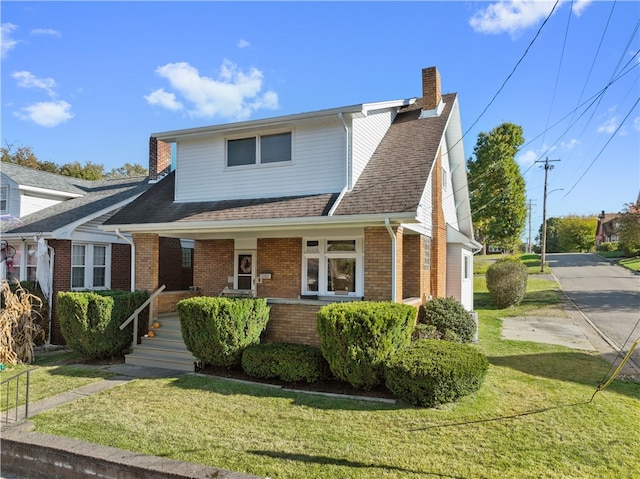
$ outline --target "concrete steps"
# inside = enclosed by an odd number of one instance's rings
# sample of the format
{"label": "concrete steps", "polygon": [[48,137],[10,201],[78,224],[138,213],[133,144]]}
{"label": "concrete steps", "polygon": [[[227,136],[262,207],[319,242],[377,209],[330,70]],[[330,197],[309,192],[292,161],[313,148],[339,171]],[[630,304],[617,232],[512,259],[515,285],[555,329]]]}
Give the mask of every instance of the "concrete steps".
{"label": "concrete steps", "polygon": [[130,354],[125,355],[125,364],[170,369],[194,372],[197,360],[187,349],[182,338],[179,319],[176,312],[158,316],[159,328],[153,330],[155,337],[143,337],[140,344],[136,345]]}

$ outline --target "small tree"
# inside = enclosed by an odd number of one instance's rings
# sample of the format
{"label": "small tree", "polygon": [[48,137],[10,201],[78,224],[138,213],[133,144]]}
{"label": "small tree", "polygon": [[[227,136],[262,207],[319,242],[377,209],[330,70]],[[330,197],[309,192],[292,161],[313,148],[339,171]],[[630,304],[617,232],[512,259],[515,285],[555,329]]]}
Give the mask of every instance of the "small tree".
{"label": "small tree", "polygon": [[618,219],[618,228],[619,246],[626,254],[631,255],[638,254],[640,251],[640,197],[636,203],[630,203],[626,205]]}
{"label": "small tree", "polygon": [[597,226],[597,218],[593,216],[586,216],[570,215],[560,219],[557,228],[560,247],[562,252],[573,252],[590,251],[595,248],[595,233]]}

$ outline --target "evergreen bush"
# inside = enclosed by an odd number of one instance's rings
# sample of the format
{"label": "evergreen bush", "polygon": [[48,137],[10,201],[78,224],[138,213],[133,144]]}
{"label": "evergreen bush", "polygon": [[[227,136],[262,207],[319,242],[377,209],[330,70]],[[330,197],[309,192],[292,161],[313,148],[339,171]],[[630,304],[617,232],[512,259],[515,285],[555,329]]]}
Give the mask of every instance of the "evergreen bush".
{"label": "evergreen bush", "polygon": [[85,357],[92,359],[102,359],[120,356],[131,346],[133,331],[133,320],[124,330],[120,330],[120,326],[148,297],[147,293],[143,292],[114,291],[95,292],[59,292],[58,297],[57,308],[62,334],[67,345]]}
{"label": "evergreen bush", "polygon": [[320,339],[320,347],[323,355],[328,362],[332,373],[339,379],[348,382],[356,388],[368,389],[382,383],[384,379],[383,365],[396,351],[409,344],[417,313],[416,308],[403,304],[387,302],[344,302],[330,304],[321,308],[317,315],[317,328]]}
{"label": "evergreen bush", "polygon": [[229,367],[240,365],[243,351],[250,345],[259,343],[261,334],[266,328],[268,322],[270,309],[267,305],[265,298],[233,298],[200,296],[182,300],[177,303],[177,309],[180,319],[182,336],[188,350],[197,358],[206,364]]}
{"label": "evergreen bush", "polygon": [[457,342],[462,342],[467,343],[473,340],[476,330],[476,326],[475,322],[469,313],[459,301],[452,297],[447,298],[435,298],[420,307],[418,315],[418,323],[432,326],[438,334],[424,334],[429,330],[422,327],[416,331],[418,337],[424,339],[442,339]]}
{"label": "evergreen bush", "polygon": [[287,343],[268,343],[248,346],[243,352],[241,364],[244,372],[253,377],[267,379],[274,378],[289,382],[304,381],[311,383],[322,379],[326,379],[329,375],[329,367],[319,348],[307,345]]}
{"label": "evergreen bush", "polygon": [[486,283],[489,294],[494,304],[499,308],[506,308],[520,304],[525,295],[528,275],[528,271],[526,266],[516,259],[505,259],[496,262],[488,268],[486,276]]}
{"label": "evergreen bush", "polygon": [[418,340],[399,352],[385,364],[386,387],[399,399],[416,406],[430,407],[453,401],[478,389],[482,383],[488,369],[489,362],[485,354],[473,345],[434,340]]}
{"label": "evergreen bush", "polygon": [[618,251],[619,249],[619,243],[617,242],[603,242],[597,247],[598,251],[609,252]]}

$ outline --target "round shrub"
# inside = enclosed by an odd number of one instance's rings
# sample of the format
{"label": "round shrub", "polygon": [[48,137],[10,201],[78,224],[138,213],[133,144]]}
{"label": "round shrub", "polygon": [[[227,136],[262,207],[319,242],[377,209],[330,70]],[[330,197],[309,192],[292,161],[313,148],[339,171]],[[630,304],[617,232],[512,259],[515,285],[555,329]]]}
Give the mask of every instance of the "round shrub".
{"label": "round shrub", "polygon": [[240,365],[243,351],[250,345],[259,343],[261,334],[266,328],[269,318],[270,309],[265,298],[234,298],[199,296],[182,300],[177,303],[176,308],[180,318],[181,332],[186,347],[194,356],[206,364],[227,367]]}
{"label": "round shrub", "polygon": [[597,249],[599,250],[597,251],[609,252],[618,251],[619,249],[619,243],[617,242],[604,242],[599,245]]}
{"label": "round shrub", "polygon": [[328,362],[332,373],[336,378],[348,382],[356,388],[368,389],[384,382],[383,363],[398,350],[409,344],[417,312],[415,307],[399,303],[383,302],[363,302],[335,303],[322,307],[317,314],[317,329],[319,334],[321,352]]}
{"label": "round shrub", "polygon": [[489,362],[485,354],[473,345],[434,340],[418,340],[399,352],[385,364],[386,387],[399,399],[416,406],[431,407],[452,401],[479,389],[488,369]]}
{"label": "round shrub", "polygon": [[420,307],[418,318],[418,323],[431,326],[435,329],[436,334],[427,335],[421,334],[426,328],[417,331],[419,339],[442,339],[450,341],[467,343],[473,340],[476,330],[476,326],[475,322],[469,313],[459,301],[452,297],[447,298],[435,298]]}
{"label": "round shrub", "polygon": [[520,304],[525,295],[528,275],[528,271],[526,266],[516,259],[505,259],[496,262],[488,268],[486,276],[486,283],[491,298],[494,304],[499,308],[505,308]]}
{"label": "round shrub", "polygon": [[252,345],[244,350],[241,363],[244,372],[253,377],[267,379],[274,378],[289,382],[304,381],[311,383],[322,379],[326,379],[329,375],[329,367],[319,348],[307,345],[287,343],[267,343]]}

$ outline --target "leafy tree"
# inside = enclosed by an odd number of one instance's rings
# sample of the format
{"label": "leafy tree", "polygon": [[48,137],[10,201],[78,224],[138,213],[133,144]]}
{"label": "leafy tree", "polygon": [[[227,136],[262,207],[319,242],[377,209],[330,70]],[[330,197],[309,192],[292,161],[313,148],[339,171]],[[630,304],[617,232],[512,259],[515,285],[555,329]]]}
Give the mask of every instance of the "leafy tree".
{"label": "leafy tree", "polygon": [[[558,226],[562,219],[557,217],[552,217],[547,219],[546,242],[546,252],[555,253],[562,252],[560,245],[558,230]],[[543,227],[541,224],[536,240],[541,247],[542,241]]]}
{"label": "leafy tree", "polygon": [[595,247],[595,233],[597,226],[597,218],[594,216],[584,216],[570,215],[560,219],[557,228],[560,248],[562,252],[589,251]]}
{"label": "leafy tree", "polygon": [[11,144],[7,144],[7,146],[0,148],[2,162],[14,164],[52,173],[89,180],[112,179],[137,176],[147,176],[147,169],[137,163],[133,164],[127,163],[121,167],[112,169],[110,172],[105,172],[103,165],[86,162],[84,166],[77,162],[68,163],[60,166],[51,161],[40,161],[34,153],[31,147],[25,146],[15,146]]}
{"label": "leafy tree", "polygon": [[634,205],[634,203],[625,204],[625,207],[618,218],[618,231],[619,244],[621,248],[625,253],[631,255],[640,253],[640,196]]}
{"label": "leafy tree", "polygon": [[483,243],[513,251],[520,242],[520,238],[525,228],[526,210],[525,182],[515,158],[519,148],[524,142],[522,127],[505,122],[488,133],[480,132],[474,149],[475,159],[469,158],[468,163],[471,208],[473,222],[477,233],[476,237]]}

